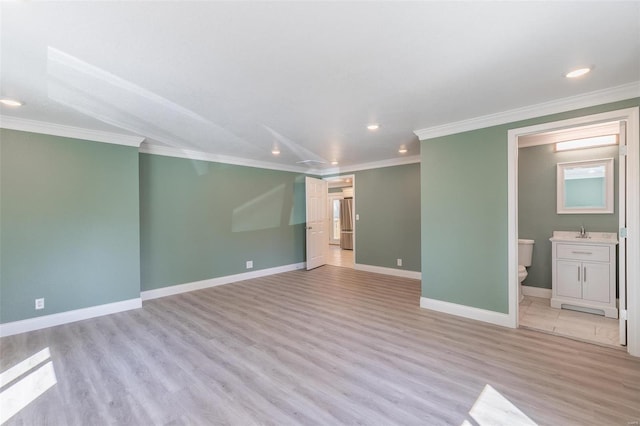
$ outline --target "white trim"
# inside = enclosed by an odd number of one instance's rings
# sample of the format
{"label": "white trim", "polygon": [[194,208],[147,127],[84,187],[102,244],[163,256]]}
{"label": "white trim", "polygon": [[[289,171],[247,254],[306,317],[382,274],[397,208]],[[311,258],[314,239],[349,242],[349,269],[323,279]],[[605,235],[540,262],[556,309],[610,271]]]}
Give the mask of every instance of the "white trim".
{"label": "white trim", "polygon": [[514,293],[517,294],[518,279],[516,265],[517,261],[516,255],[518,234],[517,219],[517,148],[519,136],[592,124],[614,121],[627,121],[627,187],[629,196],[627,198],[627,228],[628,232],[627,249],[627,284],[628,336],[627,349],[630,355],[640,357],[640,197],[634,196],[640,192],[640,108],[634,107],[625,109],[596,114],[570,119],[544,123],[532,126],[508,130],[508,225],[509,299],[510,313],[517,319],[517,305],[514,301]]}
{"label": "white trim", "polygon": [[209,279],[165,287],[141,292],[141,297],[143,301],[169,296],[178,294],[236,282],[256,278],[302,269],[306,268],[306,261],[299,263],[286,265],[243,273],[225,276]]}
{"label": "white trim", "polygon": [[[603,158],[599,159],[556,163],[556,214],[610,214],[614,213],[614,158]],[[567,179],[565,177],[566,169],[586,167],[597,167],[601,165],[604,169],[604,188],[605,192],[604,197],[605,205],[602,207],[567,207],[565,204],[565,183]]]}
{"label": "white trim", "polygon": [[[356,236],[357,230],[356,211],[357,213],[356,206],[357,201],[356,196],[356,179],[355,174],[346,174],[330,177],[326,177],[322,179],[328,181],[326,182],[331,182],[331,179],[334,179],[338,177],[342,179],[351,179],[350,187],[352,190],[352,197],[351,195],[352,203],[353,214],[352,243],[352,249],[355,260],[356,254]],[[332,224],[331,203],[329,203],[329,200],[336,197],[332,197],[332,195],[337,193],[328,193],[328,206],[327,229],[331,231]],[[346,197],[342,193],[339,198],[343,199]],[[335,240],[329,239],[330,243],[328,243],[332,245],[335,244],[330,242]],[[338,239],[338,246],[340,243]]]}
{"label": "white trim", "polygon": [[421,141],[422,140],[483,128],[534,118],[539,118],[547,115],[629,99],[640,96],[640,80],[626,84],[606,89],[529,106],[445,124],[413,131]]}
{"label": "white trim", "polygon": [[336,175],[358,171],[388,167],[411,164],[421,163],[421,155],[414,155],[412,156],[408,156],[383,160],[379,161],[364,163],[343,167],[339,167],[323,170],[312,170],[312,172],[321,176]]}
{"label": "white trim", "polygon": [[[508,247],[508,279],[507,283],[508,293],[509,319],[510,327],[516,328],[518,325],[517,318],[519,299],[518,256],[518,205],[517,201],[518,175],[517,167],[518,163],[518,148],[517,144],[511,144],[508,138],[507,155],[508,159],[507,170],[508,200],[516,200],[514,205],[509,204],[507,213]],[[510,236],[516,235],[515,239]]]}
{"label": "white trim", "polygon": [[285,165],[282,164],[236,157],[220,155],[185,149],[155,145],[145,143],[140,146],[140,153],[159,155],[172,157],[206,161],[243,166],[274,170],[294,172],[320,176],[327,176],[364,170],[410,164],[420,163],[420,155],[389,159],[373,162],[360,164],[344,167],[336,167],[328,169],[319,169]]}
{"label": "white trim", "polygon": [[17,321],[0,324],[0,337],[4,337],[22,333],[51,327],[97,317],[139,308],[143,307],[141,298],[135,298],[127,300],[84,308]]}
{"label": "white trim", "polygon": [[580,139],[584,139],[601,136],[615,135],[619,135],[620,131],[618,122],[614,122],[590,126],[586,126],[576,129],[570,129],[547,133],[530,135],[521,137],[518,142],[519,148],[524,148]]}
{"label": "white trim", "polygon": [[420,307],[423,308],[471,319],[506,327],[512,327],[511,319],[508,314],[501,313],[483,309],[453,303],[424,297],[420,297]]}
{"label": "white trim", "polygon": [[263,161],[247,159],[238,157],[227,156],[180,148],[155,145],[145,143],[141,145],[139,152],[141,153],[158,155],[171,157],[205,161],[228,164],[266,169],[285,171],[300,173],[312,173],[308,168],[295,166],[291,166]]}
{"label": "white trim", "polygon": [[636,107],[629,111],[627,125],[627,193],[632,195],[627,196],[627,299],[627,310],[628,314],[627,325],[628,329],[627,338],[627,344],[628,352],[634,356],[640,357],[640,199],[638,195],[640,191],[640,108]]}
{"label": "white trim", "polygon": [[344,198],[342,192],[338,193],[328,193],[327,201],[328,201],[327,205],[327,209],[328,215],[327,214],[328,245],[340,245],[340,238],[336,239],[332,239],[333,233],[333,201],[338,200],[343,200]]}
{"label": "white trim", "polygon": [[149,144],[143,136],[133,136],[37,121],[1,115],[0,120],[0,128],[79,139],[127,146],[138,147],[140,153],[213,162],[265,169],[284,171],[322,176],[372,169],[417,163],[421,160],[419,155],[388,159],[373,162],[358,164],[341,168],[319,169],[294,166],[244,158],[214,154],[193,150]]}
{"label": "white trim", "polygon": [[551,299],[552,294],[552,290],[547,288],[543,288],[523,285],[522,290],[523,295],[528,296],[536,297],[540,298]]}
{"label": "white trim", "polygon": [[371,265],[361,264],[354,264],[354,269],[368,272],[389,275],[406,278],[421,280],[421,272],[390,268]]}
{"label": "white trim", "polygon": [[56,124],[7,116],[0,116],[0,127],[6,129],[65,137],[127,146],[135,147],[139,147],[146,138],[139,136],[122,135],[121,134],[75,127]]}

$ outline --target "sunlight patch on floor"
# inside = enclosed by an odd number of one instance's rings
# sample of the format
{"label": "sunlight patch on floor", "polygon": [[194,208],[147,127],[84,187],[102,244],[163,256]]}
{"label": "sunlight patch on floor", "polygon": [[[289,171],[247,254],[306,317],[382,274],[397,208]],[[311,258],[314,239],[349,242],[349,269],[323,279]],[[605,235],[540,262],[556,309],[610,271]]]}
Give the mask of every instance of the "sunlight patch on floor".
{"label": "sunlight patch on floor", "polygon": [[507,399],[492,387],[487,384],[469,412],[469,414],[475,422],[473,423],[466,419],[460,426],[471,426],[474,424],[481,426],[537,426],[537,424],[527,416]]}
{"label": "sunlight patch on floor", "polygon": [[[54,369],[50,356],[49,348],[48,347],[24,360],[0,374],[0,424],[4,423],[13,416],[57,383]],[[5,386],[13,382],[12,386]]]}

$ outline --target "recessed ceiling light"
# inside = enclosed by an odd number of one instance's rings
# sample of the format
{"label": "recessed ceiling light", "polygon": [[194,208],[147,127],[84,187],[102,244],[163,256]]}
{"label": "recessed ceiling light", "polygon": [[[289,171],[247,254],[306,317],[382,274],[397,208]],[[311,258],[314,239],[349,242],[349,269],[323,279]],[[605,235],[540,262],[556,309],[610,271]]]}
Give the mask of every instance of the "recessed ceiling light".
{"label": "recessed ceiling light", "polygon": [[338,165],[339,164],[337,160],[336,162],[335,160],[331,162],[331,165]]}
{"label": "recessed ceiling light", "polygon": [[397,151],[402,154],[409,152],[408,151],[405,147],[402,147]]}
{"label": "recessed ceiling light", "polygon": [[5,98],[1,98],[0,101],[3,105],[15,107],[21,106],[24,105],[20,102],[12,99]]}
{"label": "recessed ceiling light", "polygon": [[277,148],[273,148],[275,149],[271,149],[273,150],[271,151],[273,155],[278,155],[280,154],[280,150]]}
{"label": "recessed ceiling light", "polygon": [[372,130],[372,131],[375,130],[379,129],[380,125],[378,124],[371,124],[367,126],[367,129]]}
{"label": "recessed ceiling light", "polygon": [[574,70],[573,70],[564,75],[568,78],[576,78],[584,75],[590,72],[592,68],[582,68]]}

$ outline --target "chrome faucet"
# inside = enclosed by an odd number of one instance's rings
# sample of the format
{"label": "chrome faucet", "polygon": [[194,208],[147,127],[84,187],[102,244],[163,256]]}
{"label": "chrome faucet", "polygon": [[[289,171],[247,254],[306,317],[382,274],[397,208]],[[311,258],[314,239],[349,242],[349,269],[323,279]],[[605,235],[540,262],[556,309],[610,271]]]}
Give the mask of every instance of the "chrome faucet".
{"label": "chrome faucet", "polygon": [[580,237],[578,238],[587,238],[587,235],[585,229],[583,225],[581,225],[580,233]]}

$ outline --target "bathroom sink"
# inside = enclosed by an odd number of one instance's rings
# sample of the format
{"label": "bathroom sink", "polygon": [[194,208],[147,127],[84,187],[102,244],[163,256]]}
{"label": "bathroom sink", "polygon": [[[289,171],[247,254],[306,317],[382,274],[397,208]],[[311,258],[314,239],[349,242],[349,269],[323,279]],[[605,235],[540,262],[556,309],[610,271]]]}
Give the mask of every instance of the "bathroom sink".
{"label": "bathroom sink", "polygon": [[605,232],[586,232],[583,237],[580,232],[574,231],[553,231],[553,235],[549,241],[577,242],[580,243],[590,243],[594,244],[599,243],[604,243],[609,244],[618,242],[617,237],[617,233]]}

